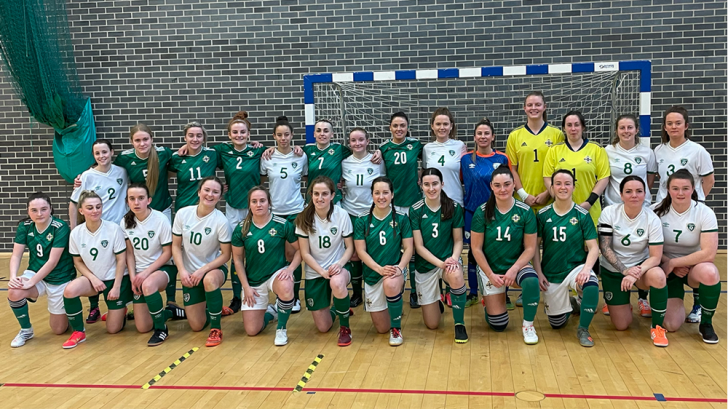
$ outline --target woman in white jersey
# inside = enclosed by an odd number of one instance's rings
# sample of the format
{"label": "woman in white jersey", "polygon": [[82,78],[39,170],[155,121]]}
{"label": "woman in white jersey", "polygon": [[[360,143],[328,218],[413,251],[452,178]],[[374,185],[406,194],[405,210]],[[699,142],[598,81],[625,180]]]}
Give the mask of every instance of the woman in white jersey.
{"label": "woman in white jersey", "polygon": [[450,198],[462,206],[463,202],[463,188],[460,179],[460,162],[462,155],[466,153],[466,147],[464,143],[456,139],[456,128],[454,117],[448,108],[438,108],[431,114],[430,125],[434,141],[426,144],[423,149],[422,168],[437,168],[443,174],[443,189]]}
{"label": "woman in white jersey", "polygon": [[168,329],[165,323],[167,318],[172,313],[165,309],[161,292],[166,289],[171,277],[177,277],[177,269],[172,262],[172,241],[171,224],[164,214],[150,207],[152,199],[146,184],[134,183],[129,185],[126,195],[130,210],[120,224],[123,230],[127,248],[127,268],[130,273],[135,307],[135,324],[138,332],[149,332],[153,327],[154,333],[146,345],[155,346],[162,344],[169,335]]}
{"label": "woman in white jersey", "polygon": [[700,289],[700,306],[702,310],[699,329],[704,342],[713,344],[719,341],[712,324],[712,319],[719,301],[721,290],[719,271],[714,262],[718,246],[718,226],[715,213],[708,207],[697,199],[694,176],[686,169],[681,169],[667,177],[668,195],[655,209],[655,213],[661,219],[664,237],[664,248],[661,267],[667,275],[668,298],[667,311],[664,322],[667,331],[677,331],[685,320],[684,297],[684,284],[694,289]]}
{"label": "woman in white jersey", "polygon": [[119,225],[102,219],[102,200],[94,191],[82,191],[78,201],[79,211],[86,221],[75,228],[70,234],[69,251],[74,258],[76,269],[82,276],[69,283],[64,290],[64,305],[73,333],[63,345],[65,349],[73,348],[86,340],[80,296],[90,296],[103,293],[109,311],[106,322],[107,333],[116,333],[122,330],[126,322],[126,304],[132,301],[133,295],[126,265],[124,234]]}
{"label": "woman in white jersey", "polygon": [[[266,178],[269,183],[272,210],[273,214],[294,223],[296,217],[304,208],[305,202],[301,192],[301,182],[307,179],[308,171],[308,159],[306,154],[298,155],[292,145],[293,135],[293,128],[286,116],[280,116],[276,120],[273,130],[273,135],[277,145],[269,160],[264,155],[260,165],[260,174]],[[298,313],[301,309],[299,297],[302,269],[300,265],[294,271],[294,300],[293,314]],[[293,260],[294,252],[293,248],[287,247],[286,259],[290,262]]]}
{"label": "woman in white jersey", "polygon": [[221,319],[223,303],[220,287],[224,284],[227,278],[227,263],[231,256],[231,230],[226,218],[222,212],[215,208],[221,198],[223,187],[222,182],[217,178],[213,176],[201,179],[197,193],[200,202],[195,206],[184,207],[177,212],[172,229],[173,238],[172,245],[172,254],[177,263],[180,279],[182,283],[187,319],[193,331],[201,331],[206,325],[209,316],[211,330],[205,346],[212,347],[219,345],[222,341]]}
{"label": "woman in white jersey", "polygon": [[[346,267],[354,251],[352,223],[346,210],[333,204],[336,188],[333,181],[325,176],[318,176],[310,183],[308,194],[312,199],[303,211],[296,219],[296,233],[302,257],[305,264],[306,281],[305,296],[307,307],[312,313],[315,325],[320,332],[329,332],[337,315],[340,319],[340,327],[338,339],[338,346],[347,346],[351,344],[351,331],[349,327],[350,299],[347,287],[352,277]],[[330,310],[332,294],[334,310]]]}
{"label": "woman in white jersey", "polygon": [[629,175],[624,177],[620,183],[621,203],[607,206],[600,216],[597,228],[601,253],[600,262],[604,300],[609,310],[611,321],[618,330],[626,330],[632,321],[632,312],[630,304],[630,292],[633,285],[642,290],[650,290],[653,314],[649,314],[652,318],[651,337],[655,346],[667,347],[668,342],[663,324],[667,302],[667,293],[665,273],[660,267],[663,247],[663,233],[659,218],[650,209],[643,206],[647,189],[643,179],[636,175]]}
{"label": "woman in white jersey", "polygon": [[[349,133],[349,146],[353,154],[342,160],[342,171],[344,183],[344,196],[340,204],[350,215],[352,226],[359,215],[368,211],[373,201],[371,193],[371,185],[373,180],[380,176],[385,176],[385,164],[381,163],[378,165],[371,162],[374,155],[368,151],[369,141],[369,135],[365,129],[356,127]],[[355,251],[350,260],[352,295],[350,302],[350,307],[355,308],[363,302],[362,295],[362,282],[363,266]]]}

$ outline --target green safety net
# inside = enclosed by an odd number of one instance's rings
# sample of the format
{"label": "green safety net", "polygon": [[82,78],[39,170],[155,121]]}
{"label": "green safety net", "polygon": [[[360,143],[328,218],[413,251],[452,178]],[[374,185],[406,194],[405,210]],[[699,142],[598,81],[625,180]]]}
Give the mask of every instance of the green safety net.
{"label": "green safety net", "polygon": [[15,91],[30,113],[37,121],[54,128],[55,134],[53,148],[56,165],[61,175],[70,182],[94,162],[90,146],[96,139],[95,128],[89,99],[83,95],[76,68],[64,0],[0,0],[0,55]]}

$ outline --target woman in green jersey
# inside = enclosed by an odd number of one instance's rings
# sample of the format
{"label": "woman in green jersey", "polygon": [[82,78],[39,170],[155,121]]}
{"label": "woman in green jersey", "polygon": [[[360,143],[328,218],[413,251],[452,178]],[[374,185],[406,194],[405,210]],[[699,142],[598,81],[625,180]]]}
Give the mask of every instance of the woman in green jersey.
{"label": "woman in green jersey", "polygon": [[197,189],[200,181],[204,178],[215,175],[218,164],[218,156],[215,150],[204,146],[207,141],[207,131],[199,122],[194,121],[185,125],[184,130],[185,150],[183,155],[178,152],[173,154],[170,164],[170,171],[176,173],[177,181],[177,191],[175,199],[175,213],[184,207],[192,206],[198,203]]}

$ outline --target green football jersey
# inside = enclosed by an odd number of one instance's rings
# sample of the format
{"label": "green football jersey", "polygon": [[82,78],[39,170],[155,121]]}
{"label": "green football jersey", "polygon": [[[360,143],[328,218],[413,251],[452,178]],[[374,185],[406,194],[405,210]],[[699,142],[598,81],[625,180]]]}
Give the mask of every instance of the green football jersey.
{"label": "green football jersey", "polygon": [[565,215],[559,215],[553,208],[553,203],[540,210],[537,217],[538,225],[538,236],[542,238],[543,252],[541,259],[542,272],[551,283],[561,283],[571,270],[586,262],[587,253],[585,249],[585,240],[598,239],[595,227],[589,212],[575,204]]}
{"label": "green football jersey", "polygon": [[177,173],[177,192],[175,202],[175,212],[184,207],[198,204],[199,199],[197,192],[199,181],[206,177],[215,176],[218,165],[218,160],[217,151],[203,146],[199,153],[193,156],[181,156],[175,152],[172,157],[170,167],[170,171]]}
{"label": "green football jersey", "polygon": [[326,176],[332,179],[337,188],[334,198],[334,203],[340,202],[342,198],[341,192],[338,188],[338,184],[342,178],[342,166],[341,164],[344,159],[352,154],[351,150],[347,147],[337,143],[331,143],[323,150],[319,149],[315,143],[306,145],[302,148],[308,159],[308,182],[313,181],[316,177],[321,175]]}
{"label": "green football jersey", "polygon": [[25,245],[29,251],[29,261],[28,270],[37,272],[48,262],[52,248],[62,248],[63,252],[56,266],[42,281],[52,285],[59,285],[73,280],[76,276],[76,271],[74,266],[73,259],[68,249],[70,230],[68,225],[60,219],[53,217],[50,224],[43,232],[38,231],[34,222],[30,220],[20,222],[17,228],[14,242],[20,244]]}
{"label": "green football jersey", "polygon": [[259,286],[269,279],[275,272],[288,265],[285,255],[285,242],[294,243],[297,239],[294,226],[289,222],[277,216],[272,216],[271,220],[262,229],[252,223],[246,237],[242,236],[242,224],[236,225],[232,238],[232,245],[236,247],[243,247],[245,251],[245,257],[246,275],[250,286]]}
{"label": "green football jersey", "polygon": [[381,145],[380,149],[385,166],[387,177],[391,179],[394,187],[395,202],[396,206],[409,207],[422,198],[422,193],[418,181],[418,159],[421,159],[423,147],[424,146],[419,140],[407,137],[401,144],[396,144],[391,140]]}
{"label": "green football jersey", "polygon": [[513,266],[523,253],[524,249],[523,238],[525,234],[537,234],[537,224],[536,217],[530,207],[524,203],[514,199],[514,204],[508,212],[502,214],[496,207],[495,218],[486,223],[484,213],[486,204],[479,206],[474,214],[471,224],[471,232],[484,233],[483,251],[491,269],[495,274],[503,275]]}
{"label": "green football jersey", "polygon": [[[168,172],[172,156],[172,152],[169,148],[156,146],[156,150],[159,161],[159,178],[156,190],[152,198],[151,208],[160,211],[164,211],[172,205],[172,199],[169,192],[168,181]],[[122,152],[116,159],[114,163],[118,166],[123,167],[127,172],[130,183],[146,183],[147,169],[147,163],[148,159],[140,159],[136,154],[134,149],[130,149]]]}
{"label": "green football jersey", "polygon": [[260,161],[265,148],[253,148],[249,145],[241,151],[236,150],[233,144],[229,142],[213,146],[218,156],[218,163],[224,171],[225,179],[228,189],[225,195],[226,202],[232,207],[238,209],[244,209],[248,208],[247,195],[250,189],[255,186],[260,185],[261,181],[260,172]]}
{"label": "green football jersey", "polygon": [[[434,210],[430,209],[426,204],[424,198],[410,207],[409,216],[412,230],[420,230],[422,237],[424,246],[436,257],[442,261],[452,256],[454,242],[452,230],[456,228],[463,228],[464,224],[464,214],[463,209],[459,204],[455,203],[454,212],[452,217],[446,220],[442,220],[441,208]],[[415,267],[418,273],[427,273],[436,267],[415,253]]]}
{"label": "green football jersey", "polygon": [[[402,248],[402,238],[412,238],[412,232],[409,220],[407,216],[399,213],[395,213],[395,222],[393,223],[391,214],[388,214],[382,221],[368,212],[359,216],[356,222],[354,237],[355,240],[365,240],[366,246],[366,250],[370,257],[381,266],[399,264],[402,256],[401,248]],[[370,285],[376,285],[383,277],[364,263],[363,270],[364,281]]]}

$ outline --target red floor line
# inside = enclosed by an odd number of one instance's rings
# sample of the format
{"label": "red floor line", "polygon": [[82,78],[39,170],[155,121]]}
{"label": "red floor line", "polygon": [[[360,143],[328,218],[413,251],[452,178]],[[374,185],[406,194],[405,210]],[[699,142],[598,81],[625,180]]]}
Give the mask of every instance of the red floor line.
{"label": "red floor line", "polygon": [[246,387],[224,386],[196,386],[174,385],[160,385],[154,384],[149,389],[181,390],[196,390],[233,391],[254,391],[277,392],[292,392],[294,388],[272,387]]}
{"label": "red floor line", "polygon": [[8,387],[15,387],[38,388],[75,388],[98,389],[141,389],[141,386],[137,385],[124,385],[102,384],[46,384],[24,383],[4,383],[3,386]]}

